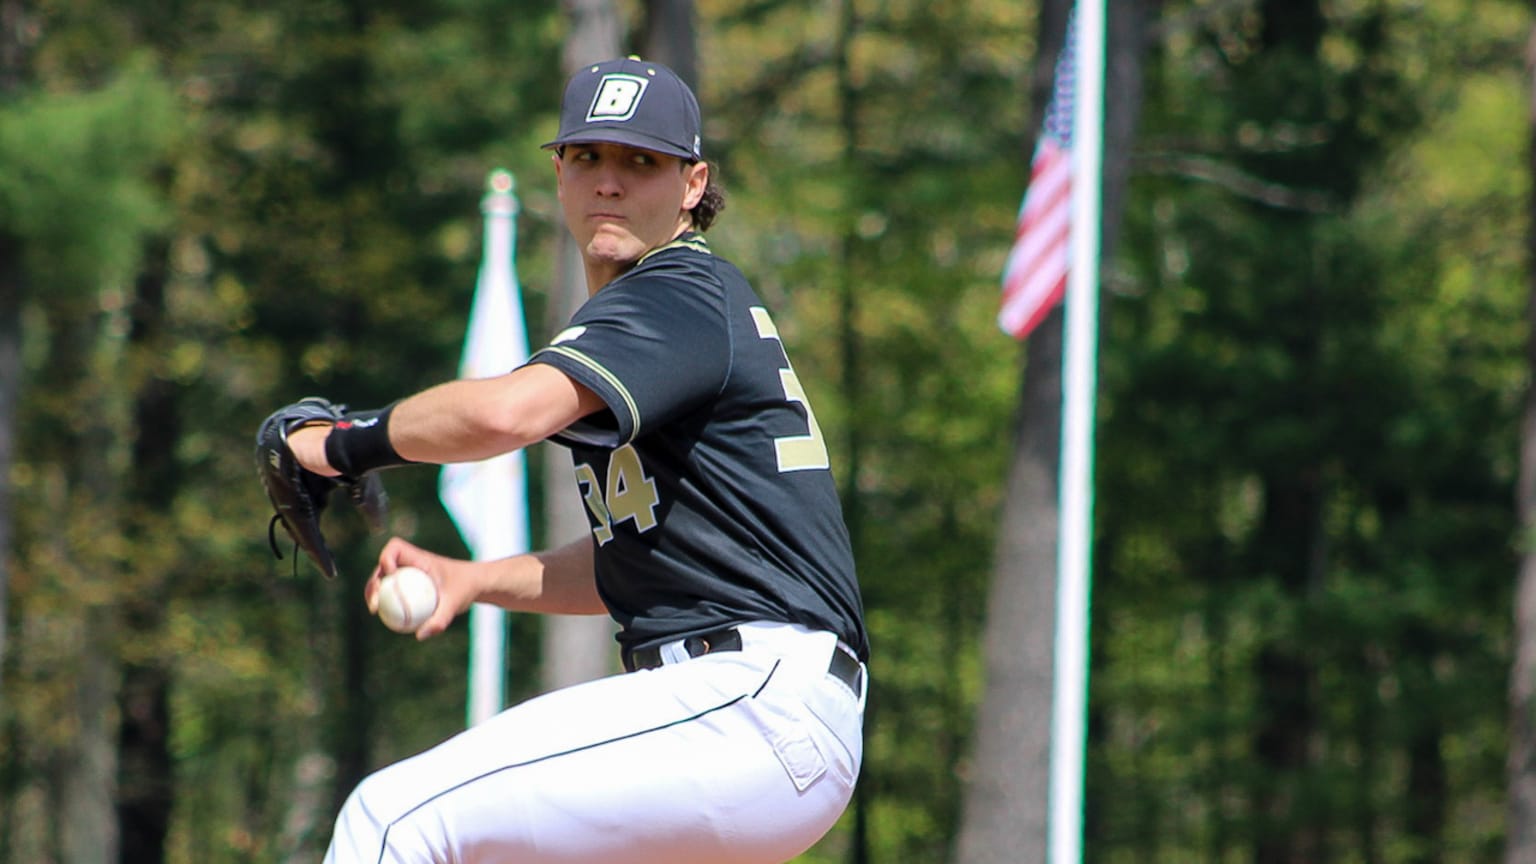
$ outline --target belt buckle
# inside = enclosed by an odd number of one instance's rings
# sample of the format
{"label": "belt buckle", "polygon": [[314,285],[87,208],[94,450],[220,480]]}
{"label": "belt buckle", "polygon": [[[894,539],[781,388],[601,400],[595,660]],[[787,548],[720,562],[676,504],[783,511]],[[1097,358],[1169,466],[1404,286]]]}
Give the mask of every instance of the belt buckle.
{"label": "belt buckle", "polygon": [[860,694],[862,680],[865,674],[864,665],[853,651],[846,648],[840,640],[834,648],[832,656],[828,665],[828,673],[842,682],[856,695]]}

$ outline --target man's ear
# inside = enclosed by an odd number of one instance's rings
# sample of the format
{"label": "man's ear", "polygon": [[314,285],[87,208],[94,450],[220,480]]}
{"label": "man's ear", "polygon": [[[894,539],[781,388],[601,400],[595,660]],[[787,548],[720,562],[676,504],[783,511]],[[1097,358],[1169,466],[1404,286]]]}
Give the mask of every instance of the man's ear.
{"label": "man's ear", "polygon": [[561,158],[560,151],[551,152],[551,159],[555,169],[557,184],[557,198],[563,199],[563,162]]}
{"label": "man's ear", "polygon": [[700,202],[708,185],[709,175],[709,166],[707,162],[701,161],[688,166],[686,170],[686,187],[682,210],[691,210]]}

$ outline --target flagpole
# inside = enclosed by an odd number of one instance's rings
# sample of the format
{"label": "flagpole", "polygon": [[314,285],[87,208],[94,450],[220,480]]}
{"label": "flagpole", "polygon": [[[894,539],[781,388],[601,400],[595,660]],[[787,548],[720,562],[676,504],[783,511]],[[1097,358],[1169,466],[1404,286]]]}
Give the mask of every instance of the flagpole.
{"label": "flagpole", "polygon": [[[524,321],[514,268],[516,203],[513,176],[502,169],[490,173],[482,206],[485,219],[483,254],[460,369],[461,378],[481,378],[504,374],[526,362],[528,351]],[[479,462],[443,466],[440,482],[440,497],[464,538],[475,560],[493,560],[529,551],[525,455],[519,450]],[[476,602],[469,612],[470,647],[465,720],[470,727],[500,712],[505,704],[507,614],[500,607]]]}
{"label": "flagpole", "polygon": [[1084,779],[1089,658],[1088,650],[1093,496],[1093,461],[1099,274],[1104,52],[1104,0],[1078,0],[1076,14],[1077,68],[1073,158],[1072,219],[1065,324],[1056,640],[1051,744],[1049,864],[1077,864],[1082,860]]}

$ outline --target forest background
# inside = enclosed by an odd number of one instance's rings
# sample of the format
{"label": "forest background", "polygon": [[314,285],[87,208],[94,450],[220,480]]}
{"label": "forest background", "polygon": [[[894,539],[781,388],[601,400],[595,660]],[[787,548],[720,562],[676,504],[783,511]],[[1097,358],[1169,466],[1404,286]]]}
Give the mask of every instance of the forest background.
{"label": "forest background", "polygon": [[[0,864],[316,861],[339,801],[363,773],[440,741],[464,724],[466,627],[418,645],[366,616],[359,589],[379,544],[342,508],[327,519],[345,574],[334,582],[272,555],[250,451],[255,427],[271,408],[312,392],[370,408],[455,374],[480,257],[480,200],[488,172],[505,167],[518,179],[518,267],[534,346],[559,327],[562,229],[546,154],[575,31],[607,21],[620,52],[654,50],[682,32],[704,109],[706,146],[730,197],[710,242],[747,271],[773,310],[830,441],[854,539],[875,650],[864,773],[854,807],[804,862],[1042,861],[1039,719],[1051,682],[1029,670],[1050,638],[1050,566],[1017,567],[1051,519],[1018,502],[1053,500],[1053,477],[1028,469],[1055,446],[1049,405],[1059,314],[1022,348],[995,327],[999,282],[1065,17],[1066,3],[754,0],[686,1],[0,0]],[[1500,0],[1113,0],[1111,25],[1085,858],[1105,862],[1536,862],[1521,586],[1533,483],[1530,381],[1530,5]],[[429,469],[389,471],[394,533],[462,555]],[[540,692],[545,621],[512,617],[508,695]],[[547,510],[565,455],[541,444],[532,454],[535,542],[560,540]]]}

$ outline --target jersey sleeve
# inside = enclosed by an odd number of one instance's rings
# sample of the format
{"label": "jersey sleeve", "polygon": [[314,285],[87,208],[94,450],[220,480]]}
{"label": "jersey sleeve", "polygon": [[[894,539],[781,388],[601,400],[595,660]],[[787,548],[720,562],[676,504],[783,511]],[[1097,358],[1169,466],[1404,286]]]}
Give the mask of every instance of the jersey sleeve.
{"label": "jersey sleeve", "polygon": [[616,282],[603,289],[578,311],[570,325],[528,361],[551,365],[596,393],[609,409],[585,418],[552,437],[557,441],[607,447],[617,447],[700,406],[720,392],[730,364],[729,333],[719,294],[700,284],[656,277]]}

